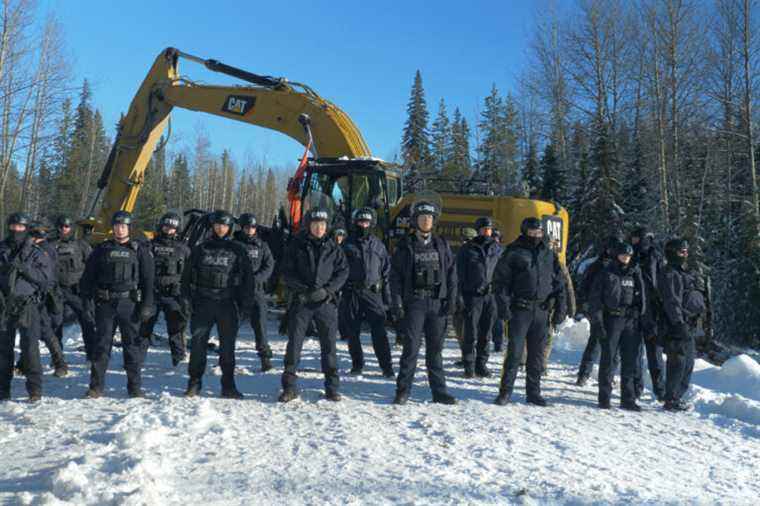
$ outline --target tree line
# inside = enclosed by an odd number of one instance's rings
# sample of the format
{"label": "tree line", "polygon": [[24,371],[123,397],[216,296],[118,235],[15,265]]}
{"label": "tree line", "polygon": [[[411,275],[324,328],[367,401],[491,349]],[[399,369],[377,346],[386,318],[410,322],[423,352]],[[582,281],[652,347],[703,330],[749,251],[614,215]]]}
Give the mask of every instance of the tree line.
{"label": "tree line", "polygon": [[579,262],[604,235],[613,235],[637,225],[646,225],[662,239],[678,235],[690,240],[692,265],[712,278],[716,335],[738,343],[760,345],[760,213],[756,161],[755,121],[760,65],[760,13],[756,0],[576,0],[559,4],[545,3],[532,31],[527,64],[519,71],[516,88],[505,94],[493,87],[474,119],[474,131],[457,108],[449,118],[449,105],[441,98],[434,121],[430,124],[420,71],[414,79],[401,146],[407,189],[426,187],[449,191],[454,187],[471,188],[476,180],[494,194],[519,195],[558,202],[570,211],[569,262]]}
{"label": "tree line", "polygon": [[[36,4],[30,0],[4,0],[0,5],[0,180],[0,220],[4,222],[8,214],[20,210],[52,219],[63,213],[78,218],[90,216],[98,180],[114,141],[107,135],[102,115],[95,104],[91,87],[87,80],[77,85],[73,79],[61,26],[53,16],[41,20]],[[283,198],[286,181],[280,170],[263,161],[248,160],[243,164],[236,163],[229,149],[217,155],[212,152],[210,138],[200,129],[190,147],[179,146],[170,139],[162,138],[146,172],[135,214],[138,225],[151,230],[162,213],[171,210],[224,208],[234,213],[255,211],[263,224],[271,222]]]}

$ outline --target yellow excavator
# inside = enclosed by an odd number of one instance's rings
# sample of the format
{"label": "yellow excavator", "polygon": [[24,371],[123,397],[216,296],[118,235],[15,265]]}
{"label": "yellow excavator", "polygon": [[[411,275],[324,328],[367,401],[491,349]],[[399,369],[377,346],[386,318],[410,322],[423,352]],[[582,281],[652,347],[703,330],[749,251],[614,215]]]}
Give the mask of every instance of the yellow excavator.
{"label": "yellow excavator", "polygon": [[[374,158],[356,125],[341,109],[321,97],[307,85],[280,78],[259,75],[210,59],[204,59],[168,47],[159,54],[134,98],[126,115],[120,120],[114,144],[98,182],[89,217],[79,223],[90,233],[93,241],[102,240],[109,232],[110,215],[119,210],[133,211],[149,160],[167,127],[172,109],[176,107],[203,112],[278,131],[296,140],[305,147],[304,157],[288,187],[288,228],[297,229],[302,214],[314,200],[312,195],[321,195],[333,201],[334,207],[347,223],[353,209],[368,206],[377,210],[379,231],[388,241],[408,229],[409,204],[415,199],[413,195],[402,196],[401,167]],[[442,213],[437,229],[456,244],[461,240],[463,228],[471,227],[478,216],[490,216],[500,223],[506,242],[518,236],[520,222],[526,216],[537,216],[544,221],[547,234],[561,245],[561,257],[564,262],[568,233],[568,214],[562,207],[552,203],[520,198],[441,193]],[[212,71],[228,75],[246,82],[246,86],[216,86],[199,84],[179,74],[179,59],[197,62]]]}

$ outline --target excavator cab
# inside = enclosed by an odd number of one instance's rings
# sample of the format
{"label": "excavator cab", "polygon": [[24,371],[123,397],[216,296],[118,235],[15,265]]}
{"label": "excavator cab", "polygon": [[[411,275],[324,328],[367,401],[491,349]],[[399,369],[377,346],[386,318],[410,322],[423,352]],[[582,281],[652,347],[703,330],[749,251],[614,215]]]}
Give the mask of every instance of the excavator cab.
{"label": "excavator cab", "polygon": [[309,195],[313,193],[320,193],[330,197],[335,206],[336,214],[333,225],[350,226],[352,212],[358,208],[369,207],[375,210],[377,217],[377,232],[383,235],[390,222],[390,211],[401,198],[400,171],[398,167],[378,159],[370,158],[320,158],[309,161],[306,167],[300,199],[304,204],[301,210],[301,217],[308,209],[310,200]]}

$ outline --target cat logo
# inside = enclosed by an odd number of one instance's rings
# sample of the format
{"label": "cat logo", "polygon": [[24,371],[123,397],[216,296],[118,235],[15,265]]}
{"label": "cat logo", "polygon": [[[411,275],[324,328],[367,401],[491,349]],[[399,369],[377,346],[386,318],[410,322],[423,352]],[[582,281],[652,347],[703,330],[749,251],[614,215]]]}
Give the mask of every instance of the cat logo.
{"label": "cat logo", "polygon": [[256,97],[235,95],[231,95],[227,97],[221,111],[242,116],[246,115],[255,105]]}
{"label": "cat logo", "polygon": [[563,224],[562,219],[556,216],[545,216],[542,218],[545,235],[550,242],[556,241],[561,251],[563,248]]}

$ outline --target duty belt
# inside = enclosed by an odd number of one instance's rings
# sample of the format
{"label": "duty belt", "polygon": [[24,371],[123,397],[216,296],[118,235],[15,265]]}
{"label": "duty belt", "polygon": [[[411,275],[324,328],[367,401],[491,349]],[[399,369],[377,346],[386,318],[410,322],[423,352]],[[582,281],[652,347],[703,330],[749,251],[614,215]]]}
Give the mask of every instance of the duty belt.
{"label": "duty belt", "polygon": [[379,283],[371,284],[367,284],[363,282],[353,282],[349,281],[346,285],[346,289],[353,291],[363,291],[367,290],[376,293],[380,293],[383,286]]}
{"label": "duty belt", "polygon": [[414,288],[413,293],[414,297],[421,298],[438,298],[440,291],[440,286],[430,288]]}
{"label": "duty belt", "polygon": [[463,292],[463,295],[470,296],[484,296],[489,295],[493,293],[493,289],[492,284],[489,283],[486,287],[473,291]]}
{"label": "duty belt", "polygon": [[96,298],[100,301],[106,301],[124,299],[133,297],[137,303],[141,300],[141,292],[138,290],[114,291],[106,289],[97,289]]}
{"label": "duty belt", "polygon": [[628,307],[624,308],[616,308],[618,309],[605,308],[604,312],[608,315],[616,317],[631,317],[635,316],[639,314],[639,308],[635,307]]}
{"label": "duty belt", "polygon": [[523,309],[531,309],[535,306],[541,303],[541,301],[534,299],[516,298],[512,300],[512,305],[518,308]]}
{"label": "duty belt", "polygon": [[218,288],[197,287],[193,287],[193,291],[200,297],[214,300],[223,300],[230,299],[234,298],[234,289],[229,287],[225,288]]}

